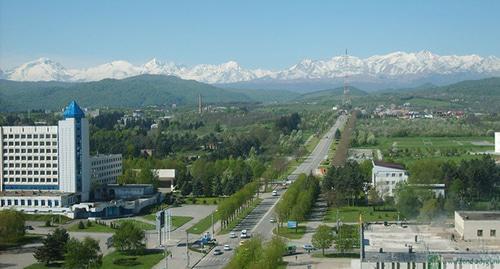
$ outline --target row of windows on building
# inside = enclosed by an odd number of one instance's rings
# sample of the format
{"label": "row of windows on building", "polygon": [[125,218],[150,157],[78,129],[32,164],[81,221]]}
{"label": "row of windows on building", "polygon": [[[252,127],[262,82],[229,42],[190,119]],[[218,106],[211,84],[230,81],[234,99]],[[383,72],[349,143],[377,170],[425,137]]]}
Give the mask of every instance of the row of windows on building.
{"label": "row of windows on building", "polygon": [[121,163],[115,163],[117,164],[112,164],[101,166],[97,166],[96,168],[95,164],[92,164],[93,167],[94,165],[93,171],[100,171],[107,170],[115,168],[121,167]]}
{"label": "row of windows on building", "polygon": [[[4,134],[3,137],[3,139],[41,139],[45,138],[48,139],[52,138],[53,139],[57,139],[57,134]],[[24,132],[25,131],[23,127],[22,132]]]}
{"label": "row of windows on building", "polygon": [[4,170],[3,173],[4,176],[9,175],[57,175],[57,169],[53,169],[51,170]]}
{"label": "row of windows on building", "polygon": [[59,179],[55,178],[41,178],[35,177],[37,178],[27,177],[29,178],[23,177],[22,178],[16,177],[14,178],[10,177],[6,177],[2,179],[5,182],[15,182],[17,183],[22,182],[26,182],[30,183],[32,182],[39,183],[37,182],[46,183],[57,183]]}
{"label": "row of windows on building", "polygon": [[96,166],[98,165],[110,163],[119,162],[121,163],[122,159],[123,158],[118,157],[117,158],[107,159],[95,161],[92,161],[92,165]]}
{"label": "row of windows on building", "polygon": [[50,163],[52,162],[44,163],[46,162],[40,163],[34,163],[30,162],[26,163],[16,162],[7,162],[3,164],[3,168],[46,168],[44,167],[51,168],[56,168],[58,167],[58,163],[56,162]]}
{"label": "row of windows on building", "polygon": [[403,173],[385,173],[385,177],[395,177],[397,176],[402,177],[403,175]]}
{"label": "row of windows on building", "polygon": [[59,207],[60,203],[59,200],[53,200],[47,199],[49,200],[39,199],[24,198],[20,199],[1,199],[0,202],[2,207],[15,206],[37,206],[46,207],[44,206],[51,207]]}
{"label": "row of windows on building", "polygon": [[57,141],[4,141],[3,144],[4,147],[10,147],[17,146],[15,147],[22,146],[57,146]]}
{"label": "row of windows on building", "polygon": [[10,149],[4,148],[3,151],[4,154],[8,154],[12,153],[21,154],[41,153],[57,153],[57,148],[33,148],[35,149],[29,148],[8,148]]}
{"label": "row of windows on building", "polygon": [[109,171],[98,173],[93,173],[94,177],[101,178],[106,176],[117,175],[121,174],[121,170],[112,170],[114,171]]}
{"label": "row of windows on building", "polygon": [[36,161],[41,160],[39,161],[50,160],[57,160],[57,155],[55,156],[49,156],[51,155],[44,156],[46,155],[40,156],[21,156],[17,155],[15,156],[4,156],[3,159],[5,161],[32,161],[32,160]]}
{"label": "row of windows on building", "polygon": [[[484,230],[480,229],[478,230],[477,231],[477,236],[479,237],[483,237],[483,231]],[[490,231],[490,237],[496,237],[496,230],[492,229]]]}

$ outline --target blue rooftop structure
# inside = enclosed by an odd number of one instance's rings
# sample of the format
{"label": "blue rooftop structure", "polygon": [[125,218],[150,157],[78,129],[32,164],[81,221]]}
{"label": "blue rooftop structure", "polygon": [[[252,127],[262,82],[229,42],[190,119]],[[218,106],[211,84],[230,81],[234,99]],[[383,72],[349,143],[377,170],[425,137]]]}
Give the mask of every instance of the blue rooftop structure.
{"label": "blue rooftop structure", "polygon": [[85,113],[83,111],[76,102],[77,101],[71,101],[69,105],[66,108],[63,114],[63,115],[65,119],[69,118],[73,118],[80,119],[85,117]]}

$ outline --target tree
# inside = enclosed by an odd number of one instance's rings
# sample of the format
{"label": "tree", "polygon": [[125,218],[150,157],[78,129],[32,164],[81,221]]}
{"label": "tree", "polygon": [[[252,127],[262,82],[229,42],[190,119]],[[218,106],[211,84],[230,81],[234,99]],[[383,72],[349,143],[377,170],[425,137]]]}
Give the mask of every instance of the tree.
{"label": "tree", "polygon": [[336,140],[340,140],[341,136],[341,131],[337,128],[334,135],[334,139]]}
{"label": "tree", "polygon": [[85,229],[85,225],[84,225],[83,221],[79,221],[78,228],[79,229]]}
{"label": "tree", "polygon": [[140,253],[144,250],[144,245],[143,241],[145,237],[145,232],[132,222],[126,221],[120,225],[113,236],[113,246],[119,250],[119,251],[124,252],[135,254]]}
{"label": "tree", "polygon": [[6,209],[8,210],[0,210],[0,243],[15,243],[23,237],[25,233],[25,218],[24,214],[18,211],[14,210]]}
{"label": "tree", "polygon": [[122,175],[118,176],[118,183],[122,185],[125,184],[131,184],[136,183],[136,173],[131,169],[125,169],[125,170]]}
{"label": "tree", "polygon": [[78,239],[72,238],[67,242],[66,247],[66,252],[64,266],[65,268],[78,269],[88,269],[99,268],[102,264],[102,256],[100,248],[98,242],[90,237],[86,237],[83,241],[79,241]]}
{"label": "tree", "polygon": [[432,199],[425,200],[422,205],[422,207],[420,210],[420,217],[425,220],[431,220],[435,218],[439,213],[440,209],[438,201],[438,199],[434,198],[430,198]]}
{"label": "tree", "polygon": [[409,186],[405,183],[399,183],[396,188],[396,206],[399,212],[400,212],[405,216],[409,218],[417,216],[422,205],[420,200],[415,189]]}
{"label": "tree", "polygon": [[334,236],[334,238],[335,248],[342,253],[343,253],[350,250],[355,247],[359,247],[359,234],[357,228],[359,226],[353,225],[342,225],[337,232],[336,236]]}
{"label": "tree", "polygon": [[320,225],[315,232],[312,237],[312,242],[313,246],[317,248],[322,249],[322,254],[324,257],[325,253],[325,249],[330,248],[332,245],[334,238],[332,232],[332,228],[328,226],[324,225]]}
{"label": "tree", "polygon": [[442,162],[434,160],[428,159],[423,160],[418,160],[412,163],[412,164],[409,168],[410,175],[409,180],[411,183],[418,184],[425,184],[442,183],[444,176],[443,171],[441,168]]}
{"label": "tree", "polygon": [[64,259],[65,247],[69,239],[69,235],[65,229],[56,228],[52,234],[48,234],[46,238],[42,240],[43,245],[35,250],[34,257],[38,262],[43,263],[47,265],[54,261],[62,260]]}

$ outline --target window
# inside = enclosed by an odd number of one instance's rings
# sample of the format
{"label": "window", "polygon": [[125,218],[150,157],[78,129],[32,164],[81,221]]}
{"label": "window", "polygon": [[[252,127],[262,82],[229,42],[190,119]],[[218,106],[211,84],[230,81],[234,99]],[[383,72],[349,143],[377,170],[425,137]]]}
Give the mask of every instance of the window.
{"label": "window", "polygon": [[34,206],[38,206],[39,205],[38,200],[34,200]]}
{"label": "window", "polygon": [[496,237],[496,230],[492,230],[494,229],[490,230],[490,237]]}
{"label": "window", "polygon": [[483,230],[477,230],[477,235],[478,237],[482,237],[483,235]]}

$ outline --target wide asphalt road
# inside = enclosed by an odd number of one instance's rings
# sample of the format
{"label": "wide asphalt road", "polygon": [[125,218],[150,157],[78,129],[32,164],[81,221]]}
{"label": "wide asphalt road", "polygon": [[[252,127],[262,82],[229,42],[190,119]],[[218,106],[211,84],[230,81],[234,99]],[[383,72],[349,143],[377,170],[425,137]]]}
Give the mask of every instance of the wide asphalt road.
{"label": "wide asphalt road", "polygon": [[[272,231],[276,224],[270,222],[270,218],[275,218],[273,210],[284,190],[278,190],[278,196],[273,196],[269,193],[262,194],[261,197],[263,200],[250,214],[235,227],[234,231],[238,237],[243,229],[250,231],[251,236],[260,235],[265,240],[272,237]],[[334,135],[337,129],[344,125],[348,116],[341,115],[329,131],[321,139],[313,151],[290,175],[288,179],[293,181],[302,173],[308,174],[314,172],[319,166],[323,160],[327,157],[329,149],[334,139]],[[194,268],[212,269],[223,268],[230,260],[233,255],[234,250],[223,252],[223,254],[218,256],[214,255],[213,250],[205,256]],[[220,246],[213,249],[218,248],[222,250],[222,245],[228,244],[233,248],[237,247],[240,241],[237,237],[232,239],[227,235],[217,237]]]}

